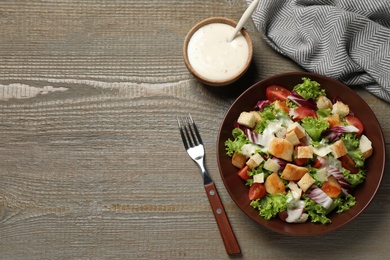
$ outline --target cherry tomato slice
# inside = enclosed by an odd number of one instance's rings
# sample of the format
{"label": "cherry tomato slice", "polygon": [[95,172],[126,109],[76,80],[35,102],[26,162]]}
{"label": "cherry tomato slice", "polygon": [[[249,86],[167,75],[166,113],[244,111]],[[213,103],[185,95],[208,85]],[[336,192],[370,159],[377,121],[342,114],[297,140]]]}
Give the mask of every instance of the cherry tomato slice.
{"label": "cherry tomato slice", "polygon": [[266,96],[268,100],[272,102],[276,100],[285,101],[286,101],[288,96],[290,95],[290,91],[287,89],[281,86],[276,85],[272,85],[266,88]]}
{"label": "cherry tomato slice", "polygon": [[253,183],[250,188],[249,191],[249,198],[250,200],[254,200],[263,198],[266,194],[266,190],[264,185],[261,183]]}
{"label": "cherry tomato slice", "polygon": [[342,190],[340,185],[334,176],[329,176],[327,181],[324,182],[321,188],[328,196],[332,198],[336,198],[341,194]]}
{"label": "cherry tomato slice", "polygon": [[345,117],[345,119],[349,124],[354,126],[359,129],[359,132],[355,133],[359,136],[361,135],[364,130],[364,128],[363,124],[360,120],[360,119],[354,116],[350,115],[349,115]]}
{"label": "cherry tomato slice", "polygon": [[350,171],[351,174],[355,174],[359,172],[359,169],[356,165],[352,158],[348,155],[343,155],[345,156],[342,156],[338,159],[341,161],[342,167]]}
{"label": "cherry tomato slice", "polygon": [[287,211],[283,211],[278,213],[279,217],[282,221],[287,222],[286,220],[288,217],[288,212]]}
{"label": "cherry tomato slice", "polygon": [[244,180],[248,180],[252,178],[252,177],[248,175],[248,172],[250,168],[248,167],[250,166],[245,165],[247,166],[245,166],[241,169],[239,170],[237,174]]}
{"label": "cherry tomato slice", "polygon": [[318,168],[318,169],[322,167],[323,164],[322,164],[321,160],[320,160],[317,158],[314,163],[313,166],[314,168]]}
{"label": "cherry tomato slice", "polygon": [[295,121],[299,121],[303,119],[303,118],[310,117],[310,116],[316,118],[317,120],[317,115],[315,111],[314,110],[304,106],[301,106],[293,110],[293,115],[292,119]]}

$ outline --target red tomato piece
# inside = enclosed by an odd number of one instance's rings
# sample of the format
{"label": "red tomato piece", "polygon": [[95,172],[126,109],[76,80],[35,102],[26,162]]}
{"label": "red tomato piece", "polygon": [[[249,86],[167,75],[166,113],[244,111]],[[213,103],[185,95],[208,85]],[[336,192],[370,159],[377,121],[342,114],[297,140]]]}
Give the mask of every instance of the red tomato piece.
{"label": "red tomato piece", "polygon": [[359,172],[359,168],[355,166],[357,165],[356,164],[353,160],[349,155],[345,155],[343,156],[342,156],[338,159],[341,161],[342,167],[350,171],[351,174],[355,174]]}
{"label": "red tomato piece", "polygon": [[263,198],[266,194],[266,190],[264,185],[261,183],[253,183],[250,188],[249,191],[249,198],[250,200],[254,200]]}
{"label": "red tomato piece", "polygon": [[360,119],[354,116],[350,115],[349,115],[345,117],[345,119],[349,124],[354,126],[359,129],[359,132],[355,133],[359,136],[361,135],[364,130],[364,128],[363,124],[360,120]]}
{"label": "red tomato piece", "polygon": [[300,166],[304,165],[307,161],[307,158],[295,158],[294,161],[295,164],[299,166]]}
{"label": "red tomato piece", "polygon": [[310,117],[310,116],[316,118],[317,120],[317,115],[315,111],[314,110],[304,106],[301,106],[293,110],[293,120],[298,121],[302,120],[303,118]]}
{"label": "red tomato piece", "polygon": [[332,198],[336,198],[340,195],[342,191],[341,186],[338,182],[335,177],[331,176],[329,176],[327,181],[324,182],[322,187],[321,188],[328,196]]}
{"label": "red tomato piece", "polygon": [[248,180],[252,178],[252,177],[248,175],[248,171],[250,170],[249,166],[245,165],[247,166],[245,166],[241,169],[239,170],[237,174],[244,180]]}
{"label": "red tomato piece", "polygon": [[278,214],[280,219],[285,222],[286,222],[286,220],[288,217],[288,212],[286,211],[281,211],[283,212],[279,212],[279,214]]}
{"label": "red tomato piece", "polygon": [[322,164],[321,160],[320,160],[317,158],[314,163],[313,166],[314,168],[318,168],[318,169],[322,167],[323,164]]}
{"label": "red tomato piece", "polygon": [[268,100],[272,102],[276,100],[285,101],[286,101],[291,92],[287,89],[281,86],[276,85],[272,85],[266,88],[266,96]]}

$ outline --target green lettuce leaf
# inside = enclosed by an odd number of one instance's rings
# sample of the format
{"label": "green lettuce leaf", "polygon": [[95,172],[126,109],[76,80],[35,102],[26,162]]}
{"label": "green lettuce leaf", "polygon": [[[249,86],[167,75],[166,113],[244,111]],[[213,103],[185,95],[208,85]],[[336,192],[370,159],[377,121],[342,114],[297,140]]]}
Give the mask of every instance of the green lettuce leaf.
{"label": "green lettuce leaf", "polygon": [[339,214],[348,210],[355,205],[356,205],[356,198],[350,194],[343,198],[339,198],[341,197],[335,199],[334,202],[337,206],[337,213]]}
{"label": "green lettuce leaf", "polygon": [[360,169],[360,171],[359,172],[355,174],[351,174],[350,171],[349,171],[344,168],[342,169],[342,173],[346,181],[351,184],[352,188],[353,188],[358,185],[364,182],[364,181],[366,177],[366,173],[364,169]]}
{"label": "green lettuce leaf", "polygon": [[237,128],[236,128],[232,130],[233,140],[229,139],[225,141],[226,154],[231,157],[236,151],[241,151],[241,147],[245,144],[246,144],[250,143],[248,138],[241,129]]}
{"label": "green lettuce leaf", "polygon": [[329,127],[329,123],[327,122],[323,119],[322,118],[316,119],[312,117],[307,117],[302,119],[302,126],[313,140],[314,141],[318,141],[321,139],[321,135],[323,131],[327,129]]}
{"label": "green lettuce leaf", "polygon": [[305,213],[307,213],[310,217],[312,222],[318,222],[324,224],[332,223],[331,222],[331,220],[326,216],[327,212],[327,210],[319,204],[314,201],[307,196],[305,194],[303,197],[305,201]]}
{"label": "green lettuce leaf", "polygon": [[256,125],[254,132],[259,133],[261,134],[267,126],[268,125],[270,121],[272,121],[276,119],[276,112],[273,106],[266,106],[260,113],[262,120],[259,121]]}
{"label": "green lettuce leaf", "polygon": [[255,200],[252,201],[250,205],[254,208],[259,210],[259,214],[267,220],[269,220],[274,217],[280,212],[287,210],[287,204],[286,200],[287,200],[286,196],[282,194],[267,194],[264,198]]}
{"label": "green lettuce leaf", "polygon": [[348,155],[353,159],[356,164],[357,167],[363,167],[364,165],[365,157],[364,159],[363,154],[359,148],[359,144],[360,140],[358,136],[356,134],[348,133],[349,134],[345,134],[342,136],[342,140],[348,151]]}
{"label": "green lettuce leaf", "polygon": [[307,100],[308,99],[313,98],[311,99],[317,100],[320,95],[326,96],[325,90],[320,88],[320,84],[317,82],[305,77],[302,78],[303,82],[304,83],[299,84],[294,87],[294,90],[300,95]]}

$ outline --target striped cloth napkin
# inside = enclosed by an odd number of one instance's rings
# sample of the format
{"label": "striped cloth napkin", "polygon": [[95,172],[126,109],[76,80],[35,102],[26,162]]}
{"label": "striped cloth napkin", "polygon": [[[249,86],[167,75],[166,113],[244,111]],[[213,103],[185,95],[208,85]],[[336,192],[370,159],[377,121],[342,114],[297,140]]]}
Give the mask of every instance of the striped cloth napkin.
{"label": "striped cloth napkin", "polygon": [[[290,58],[306,70],[327,76],[338,80],[351,87],[363,87],[377,97],[390,102],[390,0],[261,0],[252,16],[257,29],[263,33],[266,41],[273,49]],[[247,0],[248,5],[253,0]]]}

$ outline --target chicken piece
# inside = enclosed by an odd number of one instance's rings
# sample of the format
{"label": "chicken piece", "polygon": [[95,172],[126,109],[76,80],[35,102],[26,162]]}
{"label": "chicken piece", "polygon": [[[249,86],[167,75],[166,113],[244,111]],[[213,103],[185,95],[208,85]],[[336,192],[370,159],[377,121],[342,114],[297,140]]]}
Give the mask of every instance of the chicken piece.
{"label": "chicken piece", "polygon": [[308,172],[308,168],[299,166],[289,163],[288,162],[285,168],[282,173],[281,178],[291,181],[298,181]]}
{"label": "chicken piece", "polygon": [[268,149],[269,153],[278,158],[286,160],[291,162],[294,149],[294,145],[290,142],[284,139],[279,138],[275,138],[271,140],[271,141]]}
{"label": "chicken piece", "polygon": [[277,173],[273,173],[267,177],[264,184],[266,191],[270,194],[282,193],[283,195],[285,192],[285,186],[283,182]]}

